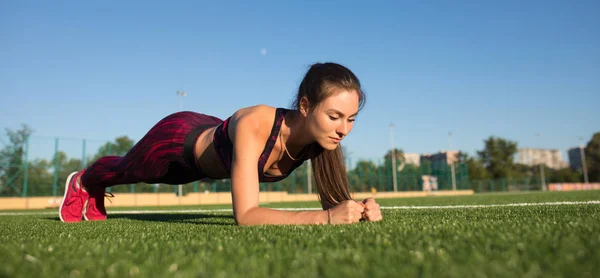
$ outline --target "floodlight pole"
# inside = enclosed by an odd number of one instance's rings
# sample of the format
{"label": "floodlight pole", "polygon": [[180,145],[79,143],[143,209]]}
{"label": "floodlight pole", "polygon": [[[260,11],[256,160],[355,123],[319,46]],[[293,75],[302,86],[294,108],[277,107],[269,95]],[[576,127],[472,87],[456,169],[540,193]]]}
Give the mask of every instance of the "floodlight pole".
{"label": "floodlight pole", "polygon": [[[580,147],[580,153],[582,165],[582,169],[584,177],[584,181],[586,185],[587,187],[589,183],[587,169],[586,165],[585,152],[585,148],[583,144],[581,144]],[[583,140],[583,137],[580,137],[580,140]]]}
{"label": "floodlight pole", "polygon": [[394,192],[397,192],[397,181],[396,174],[397,176],[396,161],[396,157],[394,139],[394,131],[395,125],[392,123],[389,124],[390,130],[391,152],[392,165],[392,169],[393,187]]}
{"label": "floodlight pole", "polygon": [[[455,171],[454,160],[450,158],[451,166],[452,184],[452,188],[455,192],[456,188],[456,184]],[[452,137],[452,132],[449,132],[449,142],[450,150],[451,151],[447,152],[447,156],[449,155],[453,148],[451,139]]]}
{"label": "floodlight pole", "polygon": [[[540,164],[540,169],[541,181],[542,191],[546,191],[547,189],[545,178],[544,168],[544,164],[545,164],[542,159],[538,159]],[[540,137],[540,133],[539,132],[535,134],[538,138]]]}
{"label": "floodlight pole", "polygon": [[[183,91],[177,91],[177,93],[179,101],[179,110],[177,111],[181,112],[182,110],[182,98],[186,96],[187,96],[187,92]],[[182,197],[182,186],[180,183],[178,186],[178,196],[181,197]]]}
{"label": "floodlight pole", "polygon": [[307,160],[307,167],[306,171],[307,177],[307,190],[308,194],[312,194],[312,185],[311,170],[312,164],[311,160]]}
{"label": "floodlight pole", "polygon": [[187,92],[183,91],[177,91],[177,95],[180,97],[178,97],[179,101],[179,111],[182,111],[182,97],[183,97],[187,96]]}

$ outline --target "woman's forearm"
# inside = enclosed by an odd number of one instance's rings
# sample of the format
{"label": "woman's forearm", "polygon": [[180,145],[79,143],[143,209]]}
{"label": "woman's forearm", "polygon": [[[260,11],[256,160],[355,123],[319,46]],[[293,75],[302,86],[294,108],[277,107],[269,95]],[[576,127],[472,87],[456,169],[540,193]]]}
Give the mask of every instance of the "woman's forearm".
{"label": "woman's forearm", "polygon": [[246,226],[255,225],[274,225],[297,224],[328,224],[328,214],[327,210],[309,211],[293,212],[267,208],[255,207],[247,211],[242,215],[236,216],[236,222],[240,225]]}

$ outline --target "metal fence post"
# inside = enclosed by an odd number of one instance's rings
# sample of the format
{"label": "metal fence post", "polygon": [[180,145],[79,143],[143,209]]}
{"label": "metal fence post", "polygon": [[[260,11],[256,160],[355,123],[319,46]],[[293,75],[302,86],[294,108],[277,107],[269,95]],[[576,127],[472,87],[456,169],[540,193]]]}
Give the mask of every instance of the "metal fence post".
{"label": "metal fence post", "polygon": [[82,139],[82,156],[81,165],[81,169],[84,169],[86,166],[86,140],[84,139]]}
{"label": "metal fence post", "polygon": [[291,184],[290,193],[294,194],[295,193],[296,177],[296,171],[293,171],[291,175]]}
{"label": "metal fence post", "polygon": [[377,172],[378,186],[379,190],[383,192],[384,186],[384,184],[382,180],[382,170],[381,168],[383,167],[377,167]]}
{"label": "metal fence post", "polygon": [[56,196],[57,194],[58,173],[58,155],[59,139],[57,136],[55,139],[55,144],[54,163],[54,169],[53,186],[52,193],[53,191],[53,196]]}
{"label": "metal fence post", "polygon": [[[362,191],[363,185],[362,176],[362,172],[361,167],[357,167],[358,177],[359,186]],[[367,189],[368,191],[368,188]]]}
{"label": "metal fence post", "polygon": [[27,197],[28,177],[28,154],[29,142],[30,136],[27,136],[25,144],[24,153],[24,157],[23,162],[24,160],[23,169],[24,173],[22,189],[22,197]]}

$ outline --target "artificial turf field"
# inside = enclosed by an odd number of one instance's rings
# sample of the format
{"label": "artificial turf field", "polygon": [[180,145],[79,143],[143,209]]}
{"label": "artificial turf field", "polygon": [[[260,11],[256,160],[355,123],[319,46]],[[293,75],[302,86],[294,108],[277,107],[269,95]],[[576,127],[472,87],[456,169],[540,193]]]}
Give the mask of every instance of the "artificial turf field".
{"label": "artificial turf field", "polygon": [[[209,206],[154,208],[126,208],[109,210],[109,220],[101,222],[61,223],[56,211],[0,211],[0,277],[295,277],[596,277],[600,276],[600,191],[549,192],[478,194],[471,196],[388,199],[376,200],[382,205],[383,221],[374,223],[364,222],[351,225],[275,226],[236,227],[229,206]],[[319,203],[270,203],[263,206],[285,208],[319,208]]]}

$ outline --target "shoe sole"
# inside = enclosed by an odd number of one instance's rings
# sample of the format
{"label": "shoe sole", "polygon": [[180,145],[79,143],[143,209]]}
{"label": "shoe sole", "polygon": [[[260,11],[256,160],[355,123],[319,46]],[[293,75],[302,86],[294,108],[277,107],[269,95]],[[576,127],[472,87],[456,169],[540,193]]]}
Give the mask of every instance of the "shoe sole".
{"label": "shoe sole", "polygon": [[89,221],[103,221],[107,219],[102,219],[92,220],[88,219],[88,217],[86,215],[87,211],[87,207],[89,200],[89,199],[85,201],[84,205],[83,216],[84,220]]}
{"label": "shoe sole", "polygon": [[65,189],[63,199],[59,208],[59,217],[62,222],[68,222],[64,220],[62,216],[62,210],[66,197],[68,190],[70,190],[69,185],[71,180],[73,176],[77,174],[78,173],[77,171],[72,173],[68,176],[68,177],[65,184]]}
{"label": "shoe sole", "polygon": [[103,221],[107,219],[100,219],[92,220],[88,219],[87,215],[86,217],[87,207],[88,201],[86,201],[84,205],[83,218],[87,221]]}
{"label": "shoe sole", "polygon": [[84,220],[89,221],[90,221],[87,217],[86,215],[87,211],[87,207],[89,200],[86,200],[84,204],[83,214],[82,212]]}

